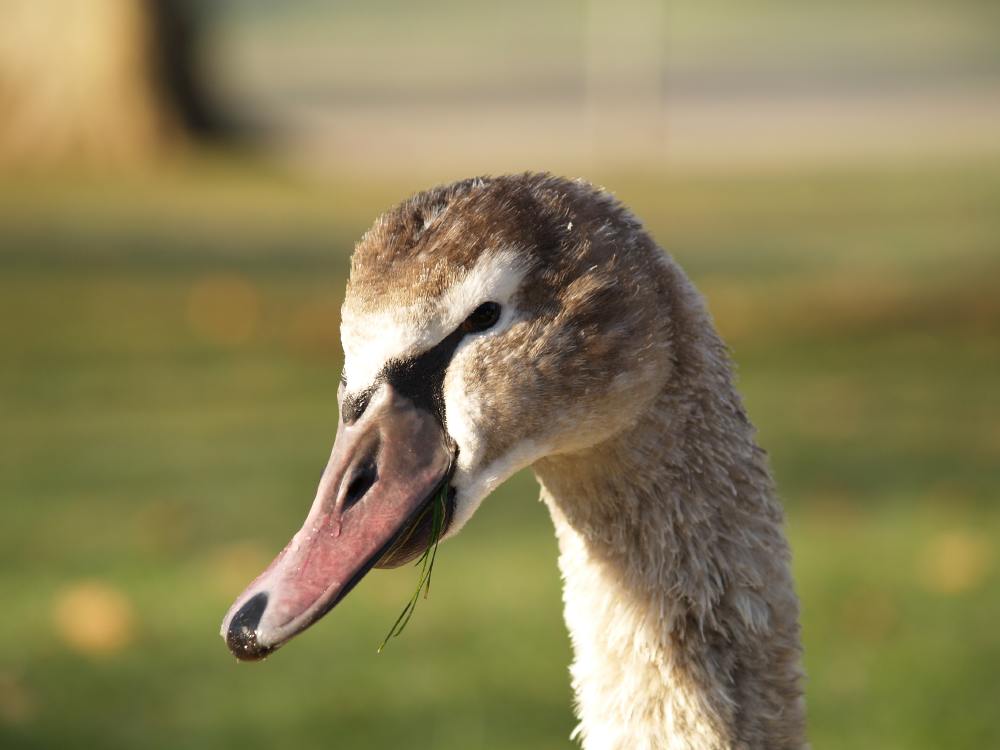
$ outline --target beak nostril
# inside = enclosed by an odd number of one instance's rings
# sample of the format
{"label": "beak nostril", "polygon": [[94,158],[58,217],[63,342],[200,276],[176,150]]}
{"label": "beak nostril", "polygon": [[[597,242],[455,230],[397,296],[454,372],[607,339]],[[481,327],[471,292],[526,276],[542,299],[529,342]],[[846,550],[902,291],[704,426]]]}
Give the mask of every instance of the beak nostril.
{"label": "beak nostril", "polygon": [[357,421],[363,415],[367,408],[375,391],[374,385],[359,393],[345,394],[343,399],[341,409],[341,416],[345,424],[351,424]]}
{"label": "beak nostril", "polygon": [[374,460],[370,459],[359,466],[348,487],[344,497],[343,506],[343,511],[347,510],[359,502],[374,484],[377,480],[378,476],[377,469]]}

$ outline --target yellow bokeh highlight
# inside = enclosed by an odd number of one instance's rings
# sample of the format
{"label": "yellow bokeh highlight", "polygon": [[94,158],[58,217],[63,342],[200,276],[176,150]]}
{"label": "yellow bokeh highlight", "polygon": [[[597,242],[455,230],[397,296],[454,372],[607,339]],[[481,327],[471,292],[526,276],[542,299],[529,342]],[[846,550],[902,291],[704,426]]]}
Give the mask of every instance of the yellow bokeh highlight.
{"label": "yellow bokeh highlight", "polygon": [[984,580],[989,571],[991,563],[991,547],[988,540],[981,535],[962,530],[953,530],[934,535],[926,545],[920,560],[918,573],[920,581],[927,590],[938,594],[955,595],[977,588]]}
{"label": "yellow bokeh highlight", "polygon": [[52,603],[52,621],[57,636],[69,647],[76,652],[90,656],[107,656],[118,652],[130,645],[134,640],[136,631],[136,617],[132,603],[122,591],[107,583],[95,580],[77,582],[56,593]]}

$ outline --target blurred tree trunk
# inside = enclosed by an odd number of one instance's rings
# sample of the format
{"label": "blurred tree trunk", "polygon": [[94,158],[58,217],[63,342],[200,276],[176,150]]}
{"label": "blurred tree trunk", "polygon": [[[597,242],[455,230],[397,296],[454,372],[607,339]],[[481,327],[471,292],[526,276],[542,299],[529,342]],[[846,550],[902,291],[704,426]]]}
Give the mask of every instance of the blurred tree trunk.
{"label": "blurred tree trunk", "polygon": [[194,138],[219,133],[220,127],[201,90],[195,55],[198,28],[197,3],[181,0],[0,0],[0,164],[36,165],[73,164],[128,164],[146,162]]}

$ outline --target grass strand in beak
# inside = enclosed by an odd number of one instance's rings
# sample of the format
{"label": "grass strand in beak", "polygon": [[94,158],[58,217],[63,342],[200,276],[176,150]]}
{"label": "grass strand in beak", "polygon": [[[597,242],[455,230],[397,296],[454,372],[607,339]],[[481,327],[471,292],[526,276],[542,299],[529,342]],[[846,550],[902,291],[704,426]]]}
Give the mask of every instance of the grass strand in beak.
{"label": "grass strand in beak", "polygon": [[380,654],[391,638],[397,637],[402,633],[411,618],[423,589],[423,598],[427,598],[430,589],[431,577],[445,517],[445,503],[447,502],[448,486],[445,484],[428,509],[423,512],[417,522],[421,521],[429,509],[433,513],[432,522],[431,538],[427,548],[414,564],[420,566],[420,573],[416,589],[397,619],[383,640],[377,651]]}

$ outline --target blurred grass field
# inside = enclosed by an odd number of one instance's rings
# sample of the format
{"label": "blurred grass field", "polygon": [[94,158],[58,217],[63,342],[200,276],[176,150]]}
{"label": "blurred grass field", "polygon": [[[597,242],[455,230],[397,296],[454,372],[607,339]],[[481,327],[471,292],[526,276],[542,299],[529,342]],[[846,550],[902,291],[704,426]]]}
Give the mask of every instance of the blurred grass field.
{"label": "blurred grass field", "polygon": [[[375,572],[330,616],[262,665],[236,664],[216,634],[230,601],[297,529],[308,507],[335,433],[339,310],[351,246],[378,211],[422,186],[418,183],[302,182],[257,164],[207,158],[157,177],[99,181],[76,177],[0,182],[0,473],[3,616],[0,620],[0,747],[566,748],[573,723],[554,539],[530,475],[518,476],[492,497],[462,535],[441,548],[430,599],[421,603],[406,633],[379,656],[374,651],[413,588],[416,571]],[[1000,701],[1000,506],[1000,399],[996,394],[1000,365],[1000,162],[705,176],[600,175],[687,269],[706,296],[739,364],[741,390],[772,460],[787,511],[803,614],[811,740],[815,748],[983,748],[1000,746],[995,714]]]}

